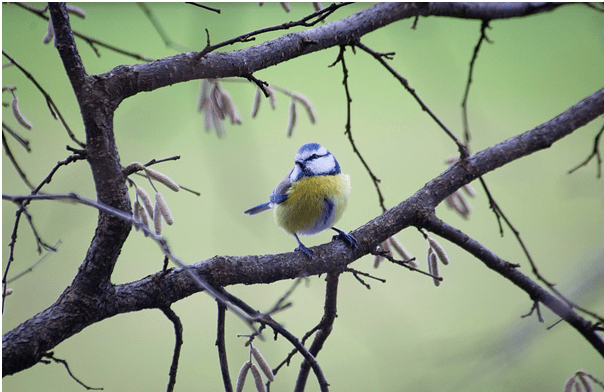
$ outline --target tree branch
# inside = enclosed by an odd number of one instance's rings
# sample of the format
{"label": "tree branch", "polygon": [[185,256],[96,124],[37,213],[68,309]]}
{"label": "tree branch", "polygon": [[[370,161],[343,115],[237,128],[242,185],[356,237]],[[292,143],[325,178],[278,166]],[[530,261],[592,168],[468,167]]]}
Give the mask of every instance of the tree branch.
{"label": "tree branch", "polygon": [[[450,194],[465,184],[514,160],[546,148],[604,113],[604,89],[586,98],[553,119],[531,130],[507,140],[460,161],[424,186],[408,199],[352,232],[360,244],[356,251],[337,240],[314,248],[314,256],[311,260],[297,252],[283,254],[239,257],[231,256],[218,256],[192,265],[187,268],[177,268],[146,277],[138,281],[114,286],[101,297],[73,297],[72,286],[49,308],[3,335],[3,375],[9,375],[32,366],[41,358],[42,354],[87,326],[117,314],[165,306],[198,292],[200,289],[188,273],[193,272],[214,287],[223,287],[239,283],[248,284],[266,283],[340,270],[362,256],[371,252],[377,245],[408,226],[434,225],[428,219],[436,206]],[[555,307],[558,314],[573,314],[563,311],[546,293],[535,296],[544,299],[544,305]],[[517,272],[506,275],[523,289],[526,277]],[[573,315],[572,324],[575,328],[585,326],[586,321]],[[590,341],[599,351],[602,347],[591,336]],[[599,352],[604,355],[604,348]]]}
{"label": "tree branch", "polygon": [[336,46],[355,44],[362,36],[399,20],[418,16],[445,16],[461,18],[486,19],[513,18],[553,10],[561,4],[537,3],[522,3],[511,5],[506,5],[495,3],[418,3],[380,3],[374,6],[356,13],[346,18],[300,32],[291,33],[255,46],[240,50],[228,52],[211,52],[206,49],[197,53],[184,53],[147,63],[128,66],[119,66],[107,73],[97,76],[101,82],[106,83],[114,101],[118,103],[123,99],[141,92],[150,91],[178,83],[198,79],[233,77],[245,77],[255,72],[297,57]]}

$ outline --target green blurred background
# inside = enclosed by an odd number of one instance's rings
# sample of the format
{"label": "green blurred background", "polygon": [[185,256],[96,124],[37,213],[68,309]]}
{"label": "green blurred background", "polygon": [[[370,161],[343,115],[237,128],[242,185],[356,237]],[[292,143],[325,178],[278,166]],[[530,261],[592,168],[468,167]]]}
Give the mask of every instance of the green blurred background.
{"label": "green blurred background", "polygon": [[[445,282],[437,289],[427,277],[387,263],[374,271],[369,255],[351,266],[388,280],[386,284],[370,281],[371,291],[364,288],[348,273],[340,281],[338,317],[334,330],[318,358],[333,391],[476,391],[561,390],[566,379],[581,368],[604,380],[603,359],[576,331],[564,323],[546,331],[558,318],[542,306],[545,323],[539,324],[536,317],[520,318],[533,306],[527,295],[464,252],[442,239],[452,263],[441,270]],[[255,77],[306,96],[313,104],[319,121],[313,126],[300,106],[294,136],[286,138],[289,98],[277,93],[277,109],[273,112],[265,100],[256,119],[249,118],[255,89],[250,83],[221,83],[232,96],[244,123],[239,126],[227,125],[224,139],[204,131],[201,115],[195,111],[200,82],[194,81],[135,96],[122,103],[115,114],[115,134],[123,165],[180,155],[181,160],[154,166],[181,184],[200,192],[200,197],[184,192],[163,191],[176,223],[163,231],[176,255],[189,264],[217,255],[250,255],[292,251],[296,242],[275,227],[271,214],[244,216],[241,211],[266,200],[273,188],[291,168],[297,147],[312,140],[329,148],[352,179],[353,190],[348,209],[338,226],[352,231],[381,212],[372,182],[343,134],[346,112],[341,66],[329,67],[339,52],[335,47],[257,72]],[[520,19],[493,21],[476,66],[469,104],[473,153],[547,121],[602,87],[604,76],[604,19],[601,13],[579,4],[561,7],[553,12]],[[571,175],[566,172],[585,159],[603,122],[599,119],[546,150],[507,165],[485,177],[496,200],[520,232],[541,272],[569,297],[593,311],[604,314],[604,226],[603,179],[597,180],[595,162]],[[403,89],[373,58],[346,48],[346,59],[353,102],[352,129],[355,141],[374,173],[379,177],[388,208],[404,200],[445,169],[444,159],[456,155],[456,147]],[[174,341],[172,324],[157,310],[121,315],[90,326],[54,349],[55,356],[67,360],[73,373],[88,385],[109,391],[165,389]],[[422,17],[413,31],[412,20],[403,20],[363,37],[362,42],[379,52],[397,52],[390,64],[406,78],[436,115],[458,135],[462,134],[460,106],[473,50],[479,36],[480,21]],[[15,292],[7,300],[2,324],[4,333],[52,304],[74,277],[94,233],[97,211],[87,207],[59,202],[37,202],[28,209],[42,238],[52,244],[60,240],[59,251],[29,274],[9,285]],[[267,26],[301,18],[313,11],[309,3],[294,3],[288,15],[277,3],[211,4],[223,11],[220,15],[187,5],[154,3],[149,5],[172,40],[193,50],[204,48],[207,28],[214,43]],[[42,44],[46,22],[13,4],[2,4],[2,48],[30,71],[50,94],[79,139],[85,139],[77,104],[54,46]],[[184,325],[184,339],[176,390],[223,390],[215,343],[216,305],[207,294],[198,294],[172,305]],[[3,70],[3,86],[16,84],[21,109],[35,128],[20,132],[32,141],[30,155],[9,138],[12,151],[34,185],[40,182],[57,162],[68,155],[64,145],[74,146],[58,122],[51,119],[43,98],[14,66]],[[113,45],[154,58],[172,55],[137,4],[79,4],[89,14],[85,20],[71,16],[74,30]],[[509,229],[502,238],[480,185],[474,184],[478,192],[469,221],[440,205],[437,216],[463,230],[532,277],[528,263]],[[324,277],[311,277],[292,294],[293,307],[274,317],[300,337],[320,320],[323,306]],[[114,284],[137,280],[161,269],[163,257],[156,244],[132,231],[113,274]],[[4,391],[82,391],[61,366],[41,364],[3,380]],[[80,162],[62,168],[44,190],[49,193],[73,192],[94,200],[95,194],[88,164]],[[259,310],[268,310],[293,282],[279,282],[269,285],[227,288]],[[87,73],[105,73],[117,65],[137,62],[133,59],[99,47],[100,59],[84,41],[76,39]],[[249,355],[238,334],[250,331],[239,319],[228,314],[227,346],[232,378]],[[29,226],[22,219],[11,277],[39,259]],[[271,333],[257,345],[274,368],[292,348],[283,338],[273,342]],[[396,235],[425,268],[426,242],[414,228]],[[2,160],[3,194],[28,193],[4,154]],[[6,262],[15,209],[11,203],[2,202],[3,268]],[[277,375],[272,391],[290,390],[296,378],[300,357]],[[369,6],[359,3],[339,10],[330,20],[339,19]],[[330,241],[330,232],[304,239],[309,247]],[[280,36],[275,33],[259,36],[255,42],[224,48],[234,50]],[[3,121],[21,131],[8,108],[3,108]],[[319,390],[311,375],[307,391]],[[3,102],[10,102],[10,94],[3,93]],[[255,390],[250,379],[245,391]]]}

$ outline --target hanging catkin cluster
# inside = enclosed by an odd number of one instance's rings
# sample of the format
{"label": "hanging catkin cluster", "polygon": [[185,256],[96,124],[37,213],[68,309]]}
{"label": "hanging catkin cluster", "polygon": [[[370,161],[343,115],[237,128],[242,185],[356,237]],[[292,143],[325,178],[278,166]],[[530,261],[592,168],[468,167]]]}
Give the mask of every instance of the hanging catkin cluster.
{"label": "hanging catkin cluster", "polygon": [[564,386],[564,392],[590,392],[594,391],[592,384],[599,386],[604,391],[604,383],[591,374],[587,373],[583,370],[579,370],[572,376],[567,380]]}
{"label": "hanging catkin cluster", "polygon": [[180,186],[166,175],[155,170],[149,168],[139,163],[135,162],[127,167],[144,171],[145,175],[149,180],[155,192],[155,203],[152,202],[151,198],[144,189],[140,187],[131,179],[129,179],[131,185],[135,187],[135,200],[133,206],[134,219],[141,222],[145,227],[149,228],[150,219],[153,222],[155,234],[160,235],[162,231],[162,227],[164,220],[168,225],[172,225],[174,221],[172,215],[162,194],[153,186],[153,181],[157,181],[163,184],[173,191],[180,191]]}
{"label": "hanging catkin cluster", "polygon": [[443,247],[433,238],[428,236],[427,238],[428,246],[427,255],[428,269],[429,273],[433,276],[434,285],[438,287],[441,283],[439,270],[438,265],[438,259],[445,265],[449,265],[449,259]]}
{"label": "hanging catkin cluster", "polygon": [[[269,383],[270,382],[274,381],[274,375],[268,363],[258,349],[258,348],[250,344],[250,359],[244,363],[239,373],[236,384],[236,392],[242,392],[244,387],[248,372],[251,370],[252,376],[254,380],[257,392],[265,392],[266,388],[259,370],[263,372]],[[257,365],[252,362],[252,357],[257,364]]]}
{"label": "hanging catkin cluster", "polygon": [[[204,129],[208,132],[213,129],[218,137],[221,138],[225,135],[225,130],[223,122],[228,118],[232,124],[241,124],[242,122],[234,103],[231,97],[224,87],[224,83],[220,84],[216,79],[203,79],[201,85],[197,108],[199,112],[203,113]],[[305,110],[312,124],[316,123],[316,115],[312,103],[304,95],[276,86],[271,86],[265,83],[262,89],[257,86],[254,96],[252,106],[251,117],[255,118],[258,114],[263,99],[266,92],[268,98],[270,107],[276,110],[276,103],[275,90],[289,97],[290,101],[287,127],[286,130],[287,137],[291,136],[298,120],[297,111],[298,106],[301,105]],[[221,79],[228,81],[238,81],[235,79]]]}

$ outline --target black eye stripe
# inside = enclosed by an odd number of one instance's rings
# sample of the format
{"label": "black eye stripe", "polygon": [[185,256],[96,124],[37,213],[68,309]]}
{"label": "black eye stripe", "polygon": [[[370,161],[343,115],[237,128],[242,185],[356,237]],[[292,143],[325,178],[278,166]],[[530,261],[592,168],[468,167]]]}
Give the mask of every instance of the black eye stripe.
{"label": "black eye stripe", "polygon": [[314,160],[322,157],[328,156],[328,154],[321,155],[315,154],[313,154],[307,158],[306,161]]}

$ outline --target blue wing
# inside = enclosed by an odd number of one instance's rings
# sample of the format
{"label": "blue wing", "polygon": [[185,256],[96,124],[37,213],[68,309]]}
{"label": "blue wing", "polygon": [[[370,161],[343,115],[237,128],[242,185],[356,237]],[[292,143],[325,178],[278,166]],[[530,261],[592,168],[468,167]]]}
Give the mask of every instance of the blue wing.
{"label": "blue wing", "polygon": [[269,201],[256,206],[244,211],[244,214],[254,215],[267,210],[271,209],[273,205],[280,204],[287,200],[288,196],[287,190],[288,191],[292,182],[287,175],[284,180],[276,187],[270,197]]}

